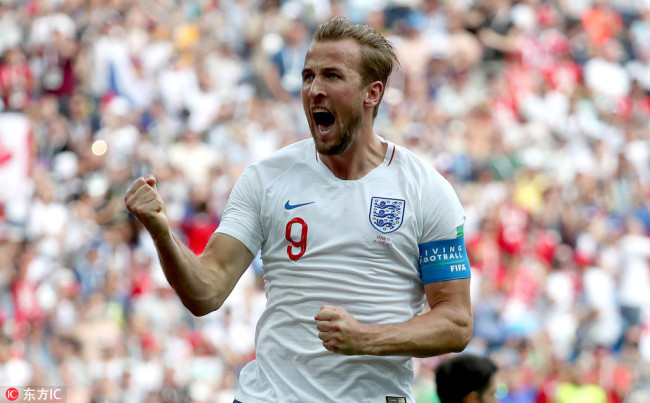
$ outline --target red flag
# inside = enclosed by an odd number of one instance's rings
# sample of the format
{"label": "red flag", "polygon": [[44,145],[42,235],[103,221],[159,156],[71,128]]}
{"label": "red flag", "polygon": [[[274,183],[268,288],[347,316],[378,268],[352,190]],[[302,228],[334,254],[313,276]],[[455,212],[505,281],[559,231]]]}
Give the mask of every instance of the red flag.
{"label": "red flag", "polygon": [[26,196],[29,188],[29,181],[31,161],[31,143],[32,139],[31,132],[31,125],[27,116],[21,113],[0,113],[0,204]]}

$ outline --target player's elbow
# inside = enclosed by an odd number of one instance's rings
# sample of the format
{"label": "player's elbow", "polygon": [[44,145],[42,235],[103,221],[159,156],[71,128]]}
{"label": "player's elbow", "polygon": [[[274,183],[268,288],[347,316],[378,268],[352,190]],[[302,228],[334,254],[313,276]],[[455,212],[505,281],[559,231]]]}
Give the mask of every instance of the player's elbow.
{"label": "player's elbow", "polygon": [[458,353],[464,351],[465,349],[468,345],[471,339],[471,335],[472,335],[471,331],[467,332],[468,331],[463,331],[458,339],[457,338],[458,342],[454,345],[453,345],[450,352]]}
{"label": "player's elbow", "polygon": [[219,309],[221,304],[213,302],[199,301],[182,300],[183,305],[190,311],[190,313],[196,317],[204,316]]}
{"label": "player's elbow", "polygon": [[191,314],[196,317],[201,317],[206,315],[214,311],[215,310],[206,309],[198,307],[187,307]]}
{"label": "player's elbow", "polygon": [[457,318],[455,322],[457,337],[454,338],[455,342],[451,347],[452,352],[460,352],[464,350],[470,342],[473,332],[473,318],[471,312],[467,314]]}

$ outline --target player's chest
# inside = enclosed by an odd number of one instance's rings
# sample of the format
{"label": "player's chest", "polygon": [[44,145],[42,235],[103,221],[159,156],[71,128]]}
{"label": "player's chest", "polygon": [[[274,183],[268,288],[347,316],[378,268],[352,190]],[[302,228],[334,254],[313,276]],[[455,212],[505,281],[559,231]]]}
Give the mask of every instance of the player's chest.
{"label": "player's chest", "polygon": [[341,185],[315,181],[303,181],[300,186],[268,192],[262,213],[262,221],[271,241],[268,246],[288,255],[293,260],[309,254],[330,253],[384,253],[391,249],[416,244],[417,223],[415,206],[407,186],[399,183],[385,183],[388,181],[377,181],[361,184],[356,183]]}

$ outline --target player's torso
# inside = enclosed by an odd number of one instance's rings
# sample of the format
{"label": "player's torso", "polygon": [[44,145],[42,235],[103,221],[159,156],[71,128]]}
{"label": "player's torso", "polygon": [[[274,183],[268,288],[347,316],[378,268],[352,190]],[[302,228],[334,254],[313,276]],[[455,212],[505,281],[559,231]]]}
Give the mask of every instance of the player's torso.
{"label": "player's torso", "polygon": [[321,162],[308,160],[283,173],[264,192],[261,215],[264,229],[269,231],[267,238],[268,244],[263,246],[274,258],[282,259],[282,255],[292,261],[297,262],[301,260],[308,266],[310,260],[325,256],[329,259],[332,253],[372,258],[389,254],[391,249],[417,251],[417,225],[415,213],[417,200],[408,200],[417,195],[415,186],[403,177],[398,167],[381,165],[359,180],[341,180],[333,176]]}
{"label": "player's torso", "polygon": [[[275,293],[283,292],[281,298],[285,303],[289,291],[295,293],[295,301],[304,301],[308,292],[314,303],[331,303],[344,304],[349,299],[351,309],[358,315],[370,315],[369,319],[388,322],[411,317],[423,299],[418,270],[418,236],[421,232],[418,187],[399,167],[384,163],[359,180],[349,181],[336,179],[320,161],[306,159],[270,182],[263,193],[260,216],[266,241],[262,246],[262,256],[271,304]],[[385,302],[401,308],[383,317],[375,316],[377,309],[369,305],[378,302]]]}
{"label": "player's torso", "polygon": [[317,172],[285,173],[290,179],[279,182],[266,192],[261,213],[264,230],[268,231],[267,242],[263,247],[266,255],[266,265],[274,262],[295,263],[296,267],[306,266],[323,258],[330,260],[333,255],[344,255],[350,258],[364,258],[369,263],[378,258],[390,256],[395,253],[417,251],[417,222],[409,196],[408,184],[400,183],[395,177],[378,175],[358,181],[335,181],[324,178]]}
{"label": "player's torso", "polygon": [[268,302],[257,328],[257,360],[251,367],[245,369],[241,388],[252,396],[253,391],[271,400],[283,395],[283,401],[385,401],[386,396],[411,396],[412,365],[408,357],[343,356],[326,351],[319,339],[314,317],[324,304],[341,306],[362,322],[376,324],[404,322],[418,313],[424,300],[423,289],[418,270],[418,238],[421,233],[418,188],[398,166],[389,165],[386,160],[362,179],[355,181],[345,181],[335,178],[320,161],[312,160],[308,149],[305,158],[286,162],[290,169],[278,170],[261,181],[264,185],[260,202],[260,218],[264,241],[261,248]]}

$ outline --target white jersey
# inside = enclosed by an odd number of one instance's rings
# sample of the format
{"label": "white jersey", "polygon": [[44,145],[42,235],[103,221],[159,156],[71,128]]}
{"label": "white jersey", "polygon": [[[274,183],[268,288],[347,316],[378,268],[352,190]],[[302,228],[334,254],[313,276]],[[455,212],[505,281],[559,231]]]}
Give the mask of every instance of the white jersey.
{"label": "white jersey", "polygon": [[325,349],[319,337],[314,317],[323,305],[340,305],[362,323],[375,324],[401,323],[412,318],[421,311],[425,297],[419,270],[419,244],[434,240],[455,238],[464,221],[463,209],[450,184],[428,164],[403,147],[388,143],[385,158],[379,166],[359,180],[342,180],[335,177],[319,158],[312,140],[308,139],[286,147],[248,168],[235,185],[217,231],[238,238],[254,255],[261,249],[268,306],[256,326],[256,359],[245,366],[240,375],[236,399],[244,403],[273,402],[374,402],[403,401],[389,397],[404,397],[406,402],[414,402],[411,386],[413,379],[412,358],[405,356],[351,356],[336,354]]}

